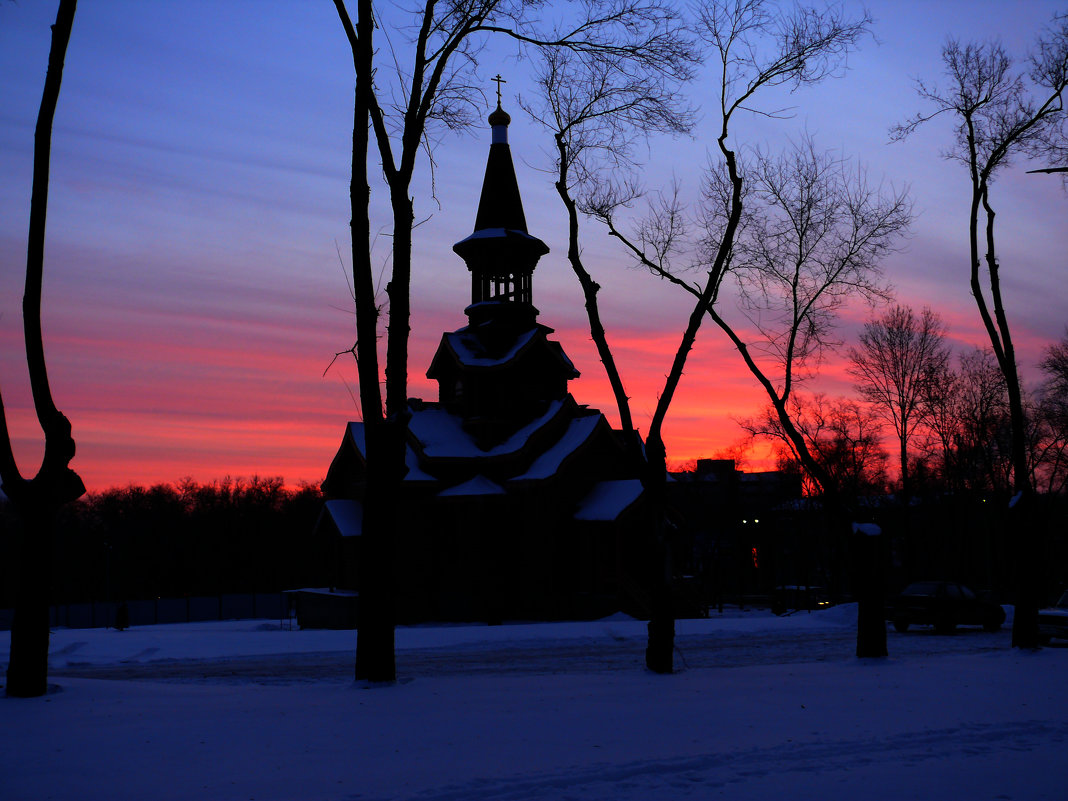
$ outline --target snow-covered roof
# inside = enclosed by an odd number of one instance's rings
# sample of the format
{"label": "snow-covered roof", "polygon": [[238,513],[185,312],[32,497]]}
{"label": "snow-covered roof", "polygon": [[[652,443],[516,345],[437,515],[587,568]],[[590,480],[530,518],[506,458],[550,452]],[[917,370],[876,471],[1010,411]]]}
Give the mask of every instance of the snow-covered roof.
{"label": "snow-covered roof", "polygon": [[438,497],[459,497],[501,495],[505,494],[505,490],[499,485],[482,475],[477,475],[470,480],[444,490],[438,493]]}
{"label": "snow-covered roof", "polygon": [[578,417],[572,420],[559,440],[535,459],[527,471],[512,480],[521,481],[544,480],[556,474],[565,460],[589,440],[602,418],[600,414]]}
{"label": "snow-covered roof", "polygon": [[506,352],[494,355],[487,354],[482,342],[468,325],[454,332],[449,332],[444,335],[444,340],[455,355],[459,362],[468,367],[490,368],[506,364],[515,358],[534,338],[539,332],[537,328],[532,328],[518,335]]}
{"label": "snow-covered roof", "polygon": [[484,450],[479,447],[475,440],[463,427],[463,418],[439,407],[427,407],[413,411],[409,424],[409,430],[419,441],[423,454],[430,458],[468,459],[510,455],[519,451],[525,446],[531,435],[560,413],[564,406],[564,401],[557,400],[550,402],[545,412],[494,447]]}
{"label": "snow-covered roof", "polygon": [[[435,481],[436,479],[421,469],[419,465],[418,457],[410,444],[406,444],[405,464],[408,469],[404,481]],[[364,460],[366,460],[366,439],[364,422],[349,422],[347,428],[347,435]]]}
{"label": "snow-covered roof", "polygon": [[320,526],[324,515],[329,516],[337,530],[342,537],[353,537],[362,535],[363,510],[361,502],[357,500],[339,499],[325,501],[323,511],[320,516]]}
{"label": "snow-covered roof", "polygon": [[[580,373],[558,342],[546,339],[553,329],[540,325],[535,325],[517,334],[509,334],[512,340],[506,350],[498,352],[487,351],[486,341],[499,342],[499,337],[489,334],[477,325],[469,325],[452,332],[446,332],[427,372],[428,378],[440,378],[441,358],[446,355],[464,368],[480,370],[491,370],[510,364],[531,349],[541,347],[562,364],[571,377],[578,377]],[[485,301],[469,305],[465,310],[470,316],[474,310],[517,305],[498,301]],[[529,307],[536,314],[538,310]]]}
{"label": "snow-covered roof", "polygon": [[596,484],[580,503],[575,516],[576,520],[600,521],[613,522],[628,508],[639,499],[643,491],[640,479],[624,479],[603,481]]}

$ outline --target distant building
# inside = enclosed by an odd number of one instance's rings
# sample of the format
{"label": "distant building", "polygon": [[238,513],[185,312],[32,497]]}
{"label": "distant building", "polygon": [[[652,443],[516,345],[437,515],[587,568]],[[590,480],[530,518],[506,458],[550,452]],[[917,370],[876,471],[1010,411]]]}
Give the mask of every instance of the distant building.
{"label": "distant building", "polygon": [[677,519],[676,573],[688,579],[677,583],[680,604],[697,597],[704,605],[770,601],[779,586],[824,582],[807,520],[800,521],[798,511],[801,494],[801,476],[780,471],[746,472],[737,469],[733,459],[698,459],[694,471],[674,472],[666,488],[669,505]]}
{"label": "distant building", "polygon": [[[510,118],[499,106],[489,117],[492,139],[473,232],[453,246],[471,274],[471,299],[465,310],[467,325],[443,335],[426,375],[438,383],[437,401],[411,400],[397,558],[398,617],[401,621],[579,617],[615,611],[632,585],[629,543],[640,529],[643,489],[625,455],[621,436],[598,410],[579,404],[568,391],[568,382],[580,374],[559,343],[549,338],[553,330],[539,323],[533,300],[533,272],[548,246],[528,232],[507,137]],[[349,423],[323,486],[327,499],[319,529],[338,538],[357,573],[339,571],[336,585],[358,590],[360,533],[366,471],[364,424]]]}

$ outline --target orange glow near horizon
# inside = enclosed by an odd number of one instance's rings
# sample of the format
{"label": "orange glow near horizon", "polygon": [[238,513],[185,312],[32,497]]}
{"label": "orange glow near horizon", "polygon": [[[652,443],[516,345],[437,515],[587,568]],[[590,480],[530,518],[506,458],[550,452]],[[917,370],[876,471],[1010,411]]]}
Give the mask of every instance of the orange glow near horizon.
{"label": "orange glow near horizon", "polygon": [[[339,364],[324,377],[315,359],[295,353],[247,353],[203,344],[184,349],[146,341],[63,339],[51,344],[51,351],[123,352],[125,364],[140,365],[154,356],[189,366],[185,369],[172,369],[167,381],[137,385],[138,366],[127,375],[113,371],[102,379],[77,371],[77,381],[55,369],[57,402],[73,423],[78,452],[73,464],[91,491],[132,484],[170,483],[188,477],[204,482],[229,476],[281,476],[289,486],[322,480],[341,440],[346,422],[360,417],[351,393],[357,393],[352,363]],[[665,423],[664,433],[672,466],[713,455],[737,444],[742,433],[733,419],[757,413],[763,400],[754,381],[718,353],[714,364],[704,353],[695,350]],[[622,337],[617,352],[638,430],[645,433],[671,357],[670,335],[658,342]],[[558,339],[583,373],[570,387],[578,402],[600,409],[614,426],[619,426],[615,401],[591,343],[565,331]],[[39,461],[43,447],[31,407],[9,407],[14,446],[24,472]],[[413,341],[409,395],[436,401],[437,387],[422,374],[435,342]],[[765,461],[754,454],[748,469],[761,469]]]}
{"label": "orange glow near horizon", "polygon": [[[229,348],[223,344],[232,333],[216,326],[205,329],[195,319],[177,324],[187,334],[180,344],[154,329],[129,339],[113,334],[100,338],[69,335],[62,330],[47,339],[57,402],[73,423],[78,452],[73,464],[91,491],[132,484],[173,483],[186,477],[205,482],[226,477],[281,476],[288,486],[321,481],[341,441],[346,422],[360,417],[354,399],[357,389],[352,359],[340,361],[324,375],[328,357],[302,339],[302,332],[264,326],[256,348],[243,344]],[[775,468],[770,443],[747,443],[737,420],[758,414],[768,400],[726,339],[709,327],[699,337],[663,427],[670,467],[677,468],[700,458],[716,457],[743,449],[742,467],[750,472]],[[629,397],[635,426],[645,435],[679,336],[673,331],[649,336],[623,330],[611,340]],[[620,425],[615,401],[587,331],[574,325],[558,327],[554,335],[583,374],[569,387],[578,402],[601,410],[613,426]],[[14,445],[25,473],[39,461],[43,447],[25,390],[8,408]],[[424,376],[439,336],[412,334],[408,395],[436,401],[438,387]],[[802,392],[821,389],[831,394],[852,394],[843,356],[835,355],[820,366],[820,381]],[[982,332],[964,316],[951,329],[951,340],[962,348],[982,343]],[[457,327],[456,312],[421,321],[420,332],[434,325]],[[14,373],[19,366],[5,338],[6,368]],[[1019,341],[1034,350],[1043,343],[1023,332]],[[165,376],[150,375],[158,361],[168,364]]]}

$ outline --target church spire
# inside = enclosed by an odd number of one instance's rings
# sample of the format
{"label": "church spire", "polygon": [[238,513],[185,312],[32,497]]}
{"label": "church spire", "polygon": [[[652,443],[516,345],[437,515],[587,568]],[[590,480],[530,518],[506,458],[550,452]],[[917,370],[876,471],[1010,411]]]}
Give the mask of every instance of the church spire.
{"label": "church spire", "polygon": [[477,231],[496,228],[527,232],[525,217],[508,141],[508,129],[510,117],[499,105],[488,117],[491,128],[491,144],[474,230]]}
{"label": "church spire", "polygon": [[507,136],[510,117],[500,105],[500,76],[498,76],[498,105],[488,118],[492,133],[490,149],[473,234],[454,245],[453,250],[465,261],[472,276],[471,308],[467,311],[472,320],[498,315],[473,308],[488,301],[509,305],[509,312],[525,310],[521,316],[532,322],[537,313],[532,304],[532,274],[537,262],[549,249],[541,240],[529,235]]}

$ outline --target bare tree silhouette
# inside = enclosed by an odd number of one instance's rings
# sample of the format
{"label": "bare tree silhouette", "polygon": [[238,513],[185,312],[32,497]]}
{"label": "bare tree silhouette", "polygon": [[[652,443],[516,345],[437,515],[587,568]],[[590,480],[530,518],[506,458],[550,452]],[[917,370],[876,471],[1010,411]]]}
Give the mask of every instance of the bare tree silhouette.
{"label": "bare tree silhouette", "polygon": [[849,348],[849,372],[855,378],[857,390],[893,428],[898,442],[900,478],[903,495],[908,496],[912,490],[909,474],[909,445],[921,421],[927,384],[945,370],[949,357],[949,350],[944,341],[945,327],[937,313],[926,306],[918,317],[911,308],[898,305],[866,324],[859,338],[859,347]]}
{"label": "bare tree silhouette", "polygon": [[[634,47],[625,58],[608,58],[563,52],[546,52],[538,77],[538,98],[522,106],[553,135],[555,147],[555,187],[568,216],[568,261],[582,288],[592,338],[611,386],[630,455],[642,480],[650,510],[646,585],[649,591],[650,617],[646,664],[654,672],[669,673],[673,671],[674,623],[670,587],[670,557],[666,532],[666,501],[663,486],[666,475],[666,454],[659,434],[663,413],[643,444],[633,422],[629,399],[601,319],[598,300],[599,286],[582,262],[579,213],[594,214],[608,202],[621,203],[621,193],[633,194],[632,189],[621,186],[617,177],[634,169],[633,147],[653,133],[685,134],[690,128],[693,116],[678,91],[679,84],[689,78],[699,55],[692,38],[672,19],[668,22],[678,29],[666,39],[670,48]],[[665,413],[670,400],[670,391],[663,403]],[[576,188],[585,195],[577,200],[574,194]]]}
{"label": "bare tree silhouette", "polygon": [[[628,165],[629,139],[634,132],[685,130],[685,111],[672,89],[659,82],[642,84],[644,76],[583,63],[578,81],[557,62],[547,62],[540,78],[543,100],[533,114],[551,129],[557,148],[556,186],[569,218],[569,260],[584,290],[591,331],[609,375],[625,430],[633,425],[627,397],[606,340],[597,307],[597,285],[581,262],[578,213],[599,218],[639,264],[691,294],[694,299],[645,438],[646,487],[655,507],[666,476],[666,453],[661,430],[702,323],[707,315],[731,335],[752,368],[746,345],[717,311],[716,304],[724,277],[787,269],[776,260],[760,262],[747,232],[761,220],[771,225],[773,193],[758,197],[752,187],[780,170],[779,178],[791,180],[784,162],[758,157],[755,171],[747,168],[732,141],[732,121],[739,112],[753,111],[764,90],[778,86],[798,87],[818,82],[832,74],[870,26],[869,16],[849,20],[838,8],[781,10],[761,0],[706,3],[698,9],[697,33],[711,51],[720,71],[714,94],[718,123],[716,165],[709,170],[704,189],[707,202],[696,221],[688,219],[676,190],[671,189],[650,198],[650,216],[630,235],[616,220],[641,194],[636,176],[621,177]],[[832,208],[854,215],[855,238],[857,247],[836,269],[829,261],[830,285],[821,287],[802,311],[795,336],[822,312],[835,307],[833,299],[845,282],[868,278],[868,269],[909,218],[906,200],[898,196],[885,204],[820,179],[808,189],[825,189]],[[673,624],[664,582],[654,599],[647,664],[656,671],[670,672]],[[777,395],[770,381],[755,368],[772,395]],[[701,277],[690,281],[687,269]]]}
{"label": "bare tree silhouette", "polygon": [[1035,528],[1030,520],[1034,491],[1028,467],[1025,404],[1008,316],[1001,289],[1002,257],[996,246],[996,214],[990,192],[998,172],[1010,165],[1014,157],[1063,157],[1068,151],[1068,128],[1063,96],[1068,85],[1068,14],[1056,15],[1020,68],[999,42],[965,43],[950,39],[941,52],[948,86],[944,90],[922,80],[917,83],[918,94],[934,110],[922,112],[892,129],[892,138],[903,139],[936,116],[947,115],[952,119],[954,141],[947,157],[960,162],[968,172],[970,187],[968,240],[971,291],[1006,385],[1012,431],[1012,456],[1014,487],[1019,496],[1015,505],[1018,579],[1012,646],[1032,648],[1039,645],[1037,629],[1038,591],[1033,562]]}
{"label": "bare tree silhouette", "polygon": [[49,629],[50,558],[54,519],[59,508],[85,494],[82,479],[68,466],[76,451],[70,422],[56,406],[51,393],[46,366],[41,319],[42,286],[52,128],[77,0],[61,0],[52,33],[48,67],[36,129],[23,313],[26,356],[36,414],[46,441],[41,467],[33,478],[24,478],[15,459],[2,399],[0,395],[0,480],[21,521],[19,589],[16,598],[6,688],[7,695],[25,697],[40,696],[46,692]]}

